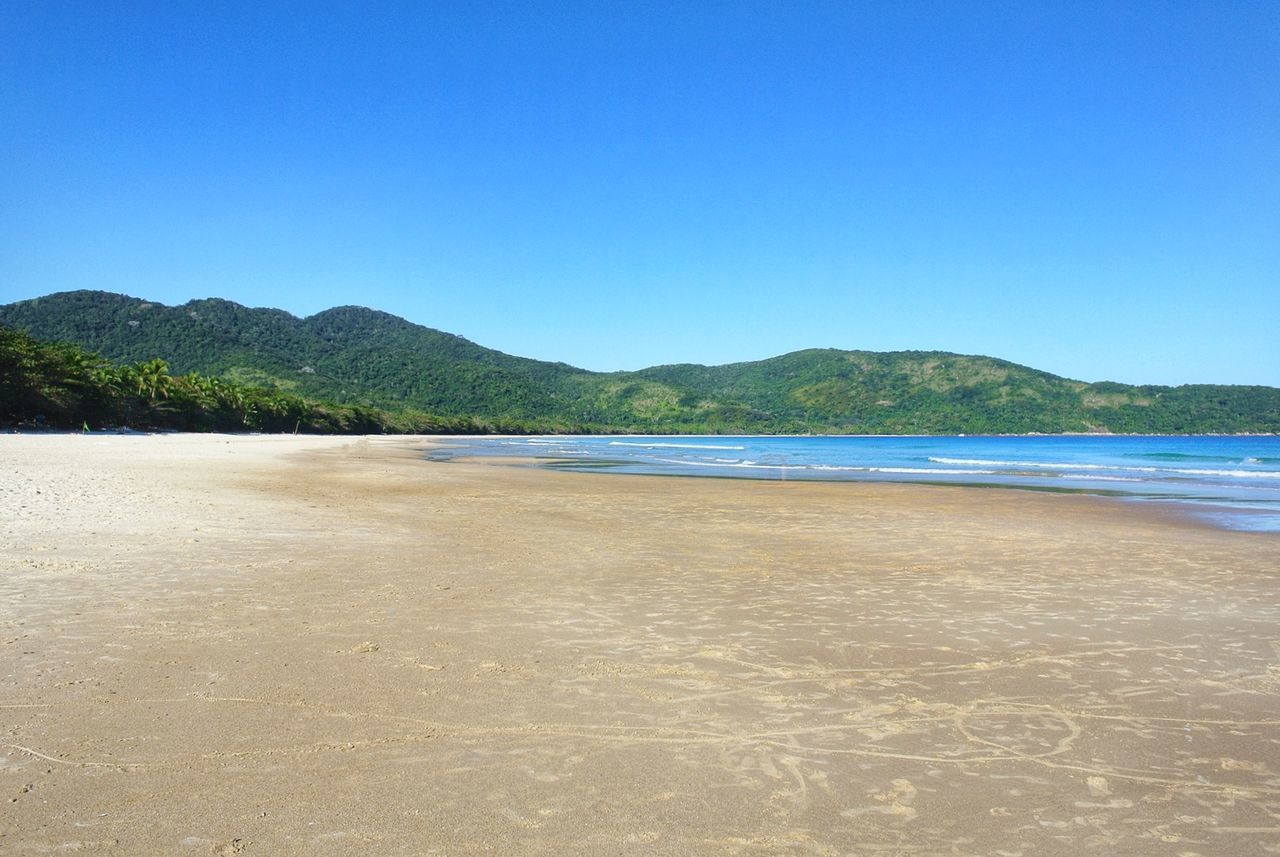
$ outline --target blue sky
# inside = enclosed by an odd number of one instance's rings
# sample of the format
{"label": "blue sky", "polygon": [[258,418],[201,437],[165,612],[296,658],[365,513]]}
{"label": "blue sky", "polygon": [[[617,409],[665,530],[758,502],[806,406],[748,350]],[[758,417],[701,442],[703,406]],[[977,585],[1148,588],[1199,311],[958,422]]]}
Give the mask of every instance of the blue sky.
{"label": "blue sky", "polygon": [[210,295],[306,315],[337,304],[370,305],[508,352],[599,369],[760,359],[800,348],[935,349],[994,355],[1074,378],[1152,383],[1280,383],[1280,3],[523,2],[515,3],[117,3],[6,1],[0,13],[0,303],[74,288],[102,288],[172,304]]}

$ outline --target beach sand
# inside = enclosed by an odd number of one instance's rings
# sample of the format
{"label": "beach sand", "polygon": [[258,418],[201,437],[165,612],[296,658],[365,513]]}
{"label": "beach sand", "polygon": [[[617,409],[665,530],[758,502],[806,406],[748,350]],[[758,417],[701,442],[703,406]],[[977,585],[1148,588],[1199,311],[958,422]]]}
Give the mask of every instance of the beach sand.
{"label": "beach sand", "polygon": [[422,439],[189,436],[1,436],[0,449],[0,854],[247,855],[415,854],[432,855],[1280,855],[1280,536],[1215,530],[1150,506],[1017,491],[872,484],[785,483],[564,473],[512,466],[422,461]]}

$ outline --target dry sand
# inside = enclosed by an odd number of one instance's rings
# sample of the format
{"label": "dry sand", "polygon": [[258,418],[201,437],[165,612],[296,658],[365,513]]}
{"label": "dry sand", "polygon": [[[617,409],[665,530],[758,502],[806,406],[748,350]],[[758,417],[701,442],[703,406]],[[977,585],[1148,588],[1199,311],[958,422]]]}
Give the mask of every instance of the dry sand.
{"label": "dry sand", "polygon": [[531,854],[1249,855],[1280,853],[1280,536],[1222,532],[1120,502],[1019,492],[887,485],[770,483],[561,473],[494,465],[425,463],[412,439],[0,436],[0,849],[2,854]]}

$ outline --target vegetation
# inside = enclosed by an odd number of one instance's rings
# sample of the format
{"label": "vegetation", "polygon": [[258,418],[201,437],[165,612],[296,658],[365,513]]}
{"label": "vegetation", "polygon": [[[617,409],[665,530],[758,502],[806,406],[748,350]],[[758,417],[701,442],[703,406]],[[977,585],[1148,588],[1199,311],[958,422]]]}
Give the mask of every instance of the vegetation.
{"label": "vegetation", "polygon": [[172,376],[165,361],[154,359],[130,365],[115,364],[71,344],[42,342],[21,331],[0,326],[0,424],[76,428],[128,427],[154,429],[328,433],[444,433],[455,434],[554,430],[541,426],[513,425],[462,418],[437,417],[409,410],[391,414],[369,407],[318,403],[278,389],[244,386],[196,373]]}
{"label": "vegetation", "polygon": [[[385,313],[357,307],[339,307],[301,320],[280,310],[248,308],[213,298],[171,307],[104,292],[64,292],[0,307],[0,321],[46,340],[69,342],[133,368],[162,359],[176,375],[168,396],[144,411],[156,420],[195,395],[185,378],[197,377],[247,390],[261,402],[245,427],[292,426],[268,421],[270,396],[308,404],[335,416],[338,426],[372,420],[389,430],[542,432],[737,433],[1047,433],[1095,431],[1165,433],[1280,431],[1280,388],[1206,385],[1160,387],[1074,381],[994,358],[934,352],[801,351],[767,360],[721,366],[672,365],[621,373],[593,373],[570,366],[507,355]],[[191,426],[225,427],[235,410],[220,404]]]}

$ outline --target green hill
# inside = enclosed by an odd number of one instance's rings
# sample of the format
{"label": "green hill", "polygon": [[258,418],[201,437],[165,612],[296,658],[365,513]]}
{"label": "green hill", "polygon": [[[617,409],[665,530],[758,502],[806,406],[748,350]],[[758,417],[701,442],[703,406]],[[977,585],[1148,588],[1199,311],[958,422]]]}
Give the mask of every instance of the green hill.
{"label": "green hill", "polygon": [[322,433],[417,433],[462,434],[505,430],[505,426],[462,418],[450,418],[410,411],[391,413],[372,408],[312,401],[278,389],[242,385],[195,373],[174,376],[162,359],[129,364],[112,362],[72,344],[43,342],[20,330],[0,324],[0,425],[27,425],[41,427],[82,429],[117,427],[195,431],[250,431]]}
{"label": "green hill", "polygon": [[194,372],[331,402],[494,421],[531,430],[672,432],[991,433],[1102,431],[1168,433],[1280,431],[1280,389],[1255,386],[1194,385],[1175,387],[1086,384],[989,357],[930,352],[801,351],[765,360],[720,366],[674,365],[620,373],[595,373],[562,364],[515,357],[385,313],[359,307],[340,307],[301,319],[279,310],[250,308],[215,298],[172,307],[100,291],[64,292],[0,307],[0,322],[42,339],[73,343],[117,362],[136,363],[162,358],[176,375]]}

